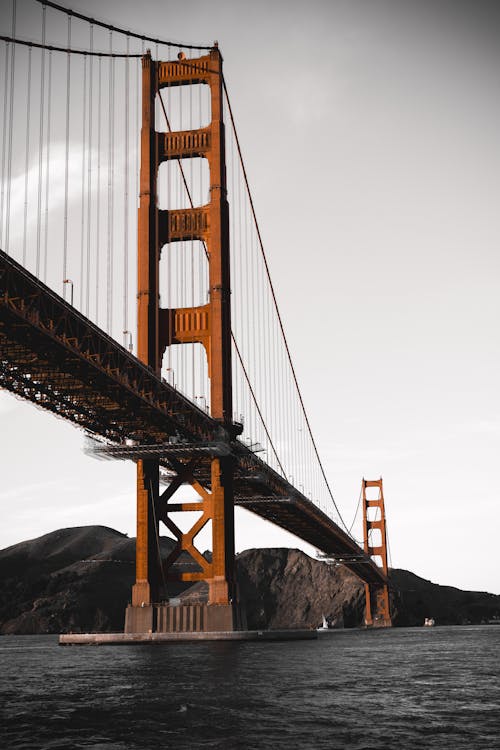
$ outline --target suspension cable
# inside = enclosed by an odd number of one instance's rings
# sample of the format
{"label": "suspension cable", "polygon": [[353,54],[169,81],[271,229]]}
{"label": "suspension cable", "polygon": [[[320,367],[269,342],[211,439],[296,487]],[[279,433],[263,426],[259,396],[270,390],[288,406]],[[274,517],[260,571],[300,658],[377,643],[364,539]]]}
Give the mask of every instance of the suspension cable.
{"label": "suspension cable", "polygon": [[293,378],[308,431],[321,472],[323,477],[331,500],[336,510],[342,524],[349,534],[349,531],[343,519],[339,509],[336,503],[321,460],[306,411],[288,344],[271,277],[258,222],[250,189],[239,140],[228,92],[224,76],[222,76],[222,82],[240,161],[245,184],[254,221],[265,268],[275,309],[277,314],[280,329],[285,347]]}
{"label": "suspension cable", "polygon": [[86,150],[87,101],[87,59],[84,57],[83,66],[83,105],[82,128],[82,150],[81,173],[81,204],[80,221],[81,225],[80,234],[80,305],[79,309],[83,314],[84,286],[84,254],[85,218],[85,196]]}
{"label": "suspension cable", "polygon": [[30,138],[31,89],[32,59],[32,51],[30,47],[28,54],[27,92],[26,123],[25,156],[24,194],[23,236],[23,248],[22,252],[23,262],[23,266],[26,266],[27,231],[28,201],[29,173]]}
{"label": "suspension cable", "polygon": [[[0,35],[0,40],[10,43],[47,50],[56,52],[60,52],[78,55],[82,55],[92,57],[102,57],[125,58],[129,57],[134,58],[141,58],[143,54],[137,54],[115,53],[76,49],[75,48],[63,47],[30,41],[12,37],[13,36]],[[72,19],[70,15],[68,19]]]}
{"label": "suspension cable", "polygon": [[196,49],[203,49],[207,50],[212,49],[212,45],[208,46],[186,44],[163,40],[132,32],[95,19],[48,0],[36,0],[37,2],[61,12],[92,24],[118,33],[145,41],[149,41],[158,44],[177,48]]}
{"label": "suspension cable", "polygon": [[[188,199],[190,203],[190,207],[194,209],[194,204],[191,195],[182,164],[180,157],[175,161],[177,161],[181,176],[183,184],[187,194]],[[163,99],[161,89],[159,92],[159,98],[160,102],[166,122],[169,133],[173,131],[172,130]],[[205,243],[203,242],[204,247],[207,258],[208,258],[208,252]]]}
{"label": "suspension cable", "polygon": [[[246,380],[252,397],[271,447],[284,477],[286,473],[280,460],[260,408],[258,404],[254,390],[251,384],[249,376],[245,366],[233,332],[231,330],[231,337]],[[190,191],[180,159],[177,159],[184,186],[187,194],[192,209],[194,205]],[[161,91],[159,98],[169,132],[172,132],[169,119],[166,110]],[[206,257],[209,258],[208,250],[204,241],[202,241]]]}
{"label": "suspension cable", "polygon": [[[7,128],[8,94],[9,78],[9,44],[6,44],[5,49],[4,80],[3,115],[2,140],[1,176],[0,183],[1,183],[0,192],[0,241],[2,246],[5,247],[5,229],[4,204],[4,199],[6,182],[5,175],[6,144]],[[9,248],[5,248],[7,252]]]}
{"label": "suspension cable", "polygon": [[[71,56],[68,51],[67,57],[66,74],[66,111],[65,134],[65,166],[64,189],[64,213],[63,236],[63,280],[67,279],[68,241],[68,210],[69,176],[69,152],[70,130],[70,105],[71,83]],[[69,15],[67,27],[67,44],[69,49],[71,44],[71,18]],[[66,281],[63,281],[63,296],[66,300]]]}
{"label": "suspension cable", "polygon": [[387,548],[388,568],[391,569],[393,568],[393,564],[391,550],[390,546],[389,533],[387,521],[387,519],[385,519],[386,540],[387,546]]}
{"label": "suspension cable", "polygon": [[231,332],[231,337],[247,383],[249,387],[252,397],[266,434],[276,459],[285,478],[287,477],[286,473],[282,465],[277,453],[259,406],[253,389],[248,375],[233,332]]}
{"label": "suspension cable", "polygon": [[[91,56],[89,60],[88,80],[89,84],[88,97],[88,141],[87,164],[87,224],[86,228],[87,234],[86,263],[86,281],[85,316],[89,316],[90,300],[91,256],[92,234],[91,236],[92,216],[92,163],[93,159],[92,152],[93,109],[93,60]],[[94,30],[92,24],[90,27],[90,47],[93,51]]]}
{"label": "suspension cable", "polygon": [[[42,200],[43,162],[44,111],[45,111],[45,52],[43,49],[41,55],[40,78],[40,106],[39,129],[38,180],[37,228],[36,241],[36,276],[40,277],[40,261],[41,239],[41,222]],[[45,43],[46,25],[46,19],[45,8],[43,8],[42,23],[42,42]]]}
{"label": "suspension cable", "polygon": [[[113,230],[114,212],[113,189],[114,165],[114,114],[115,110],[114,71],[114,63],[110,58],[109,69],[108,91],[109,103],[108,142],[108,172],[107,177],[108,181],[107,204],[107,283],[107,332],[111,335],[113,316],[113,259],[114,241]],[[113,43],[113,32],[110,30],[109,39],[110,51],[112,51]]]}
{"label": "suspension cable", "polygon": [[[124,94],[125,104],[124,111],[125,121],[124,125],[125,135],[125,152],[126,156],[125,160],[124,189],[124,226],[123,249],[124,266],[123,273],[123,331],[128,331],[128,287],[129,283],[128,279],[129,275],[128,263],[129,261],[128,242],[129,230],[128,232],[129,208],[129,82],[129,62],[127,58],[125,65],[125,89]],[[128,53],[130,41],[128,36],[126,42]]]}
{"label": "suspension cable", "polygon": [[[11,52],[10,83],[9,129],[8,144],[8,160],[7,183],[6,225],[5,246],[7,252],[10,252],[10,214],[11,204],[12,182],[11,178],[12,170],[12,149],[13,127],[14,94],[15,74],[15,45],[12,45]],[[17,0],[13,0],[12,7],[12,33],[15,34],[16,24]]]}
{"label": "suspension cable", "polygon": [[46,150],[45,195],[44,228],[43,259],[43,279],[46,283],[47,275],[48,253],[49,208],[50,174],[50,153],[51,131],[51,110],[52,88],[52,54],[49,50],[48,59],[48,80],[47,103]]}
{"label": "suspension cable", "polygon": [[355,512],[354,517],[349,529],[349,533],[351,534],[353,528],[358,514],[361,502],[362,494],[362,487],[361,487]]}
{"label": "suspension cable", "polygon": [[102,80],[102,62],[100,58],[98,61],[98,92],[97,115],[97,189],[96,212],[96,249],[95,254],[96,258],[95,281],[95,319],[97,324],[99,319],[99,288],[100,266],[101,229],[101,129],[101,118]]}

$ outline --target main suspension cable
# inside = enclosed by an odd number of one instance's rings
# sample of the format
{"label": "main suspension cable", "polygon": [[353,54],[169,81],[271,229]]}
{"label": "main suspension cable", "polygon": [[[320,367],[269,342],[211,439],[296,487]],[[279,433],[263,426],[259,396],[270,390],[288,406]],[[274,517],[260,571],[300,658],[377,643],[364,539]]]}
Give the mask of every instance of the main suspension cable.
{"label": "main suspension cable", "polygon": [[104,22],[75,11],[48,0],[37,0],[35,1],[73,17],[115,32],[144,41],[149,41],[158,44],[177,48],[194,49],[200,49],[211,50],[213,45],[207,46],[186,44],[163,40],[136,33],[130,31]]}
{"label": "main suspension cable", "polygon": [[351,524],[349,530],[350,535],[356,521],[360,506],[361,502],[362,494],[362,489],[361,487],[358,500],[353,520]]}
{"label": "main suspension cable", "polygon": [[[129,57],[134,58],[141,58],[143,54],[133,54],[119,53],[101,52],[89,50],[83,50],[67,47],[63,47],[30,41],[12,37],[13,36],[0,35],[0,40],[10,43],[51,51],[67,53],[75,55],[82,55],[90,57],[102,57],[125,58]],[[70,15],[68,19],[72,19]]]}

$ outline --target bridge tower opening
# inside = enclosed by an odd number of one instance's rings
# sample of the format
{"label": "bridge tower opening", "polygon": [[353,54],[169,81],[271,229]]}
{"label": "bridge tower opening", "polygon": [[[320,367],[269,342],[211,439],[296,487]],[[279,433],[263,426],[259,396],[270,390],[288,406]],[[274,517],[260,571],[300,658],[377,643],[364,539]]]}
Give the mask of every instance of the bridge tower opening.
{"label": "bridge tower opening", "polygon": [[[149,52],[142,59],[142,116],[140,184],[138,234],[138,357],[160,376],[163,353],[172,344],[201,343],[206,351],[210,384],[210,415],[220,423],[221,442],[230,442],[242,429],[233,423],[232,392],[229,234],[229,211],[227,199],[223,103],[222,56],[216,46],[206,56],[187,59],[181,52],[176,61],[153,61]],[[194,455],[175,464],[176,475],[163,493],[159,492],[159,461],[155,459],[139,460],[137,466],[137,525],[136,580],[132,592],[132,604],[127,608],[125,632],[146,632],[150,630],[232,630],[238,625],[234,586],[234,527],[233,460],[230,456],[213,456],[204,482],[197,471],[197,459]],[[203,243],[208,263],[209,292],[207,304],[192,308],[162,309],[159,302],[159,265],[161,252],[169,252],[170,243],[197,240]],[[158,172],[161,162],[201,157],[208,160],[210,179],[210,201],[205,205],[173,210],[158,208]],[[155,132],[155,100],[161,89],[202,83],[210,87],[211,122],[199,130]],[[172,608],[158,604],[160,580],[204,581],[208,582],[208,604],[200,609],[199,605]],[[161,519],[176,538],[176,546],[167,560],[162,563],[159,553],[159,523]],[[210,522],[212,529],[212,560],[206,559],[195,546],[195,536]],[[187,532],[181,532],[171,515],[181,511],[201,511],[201,515]],[[199,502],[171,503],[176,490],[189,483],[199,496]],[[198,570],[188,572],[175,572],[175,564],[181,554],[190,556]]]}
{"label": "bridge tower opening", "polygon": [[[386,520],[383,490],[383,480],[365,480],[363,477],[362,484],[364,550],[368,555],[380,557],[383,574],[388,577],[388,566]],[[390,608],[389,588],[387,583],[379,584],[365,583],[365,623],[367,627],[392,627]],[[368,497],[370,488],[374,488],[376,497]]]}

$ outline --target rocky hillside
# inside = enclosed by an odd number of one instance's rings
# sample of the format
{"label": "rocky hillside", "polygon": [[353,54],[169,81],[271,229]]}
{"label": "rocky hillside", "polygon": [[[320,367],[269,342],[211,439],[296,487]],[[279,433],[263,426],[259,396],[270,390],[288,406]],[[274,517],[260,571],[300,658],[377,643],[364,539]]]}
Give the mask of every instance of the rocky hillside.
{"label": "rocky hillside", "polygon": [[465,591],[452,587],[435,584],[412,573],[404,570],[394,569],[391,573],[391,579],[396,590],[396,604],[398,611],[397,624],[403,626],[421,625],[426,617],[433,617],[438,625],[468,624],[478,624],[485,623],[492,619],[500,618],[500,596],[484,592]]}
{"label": "rocky hillside", "polygon": [[355,627],[364,623],[364,586],[355,575],[342,566],[333,566],[313,559],[297,549],[269,548],[247,550],[237,557],[237,575],[240,601],[244,602],[247,614],[248,627],[252,629],[316,627],[321,624],[323,615],[327,618],[330,624],[339,627]]}
{"label": "rocky hillside", "polygon": [[[125,607],[129,600],[135,567],[135,540],[106,527],[93,526],[60,530],[0,551],[0,633],[38,633],[119,631],[123,629]],[[240,599],[246,608],[249,628],[317,627],[325,615],[331,623],[339,627],[357,627],[364,623],[364,589],[360,581],[346,569],[312,559],[297,549],[249,549],[237,557],[237,577]],[[394,597],[397,625],[421,625],[426,617],[434,617],[438,624],[480,623],[500,614],[500,597],[485,593],[463,591],[433,584],[406,571],[394,570],[391,577],[397,587]],[[206,596],[206,584],[197,584],[184,591],[180,583],[168,590],[168,596],[178,596],[186,601],[203,600]],[[166,558],[172,548],[172,539],[161,538],[161,554]],[[182,569],[190,566],[189,560],[181,559],[178,564]]]}

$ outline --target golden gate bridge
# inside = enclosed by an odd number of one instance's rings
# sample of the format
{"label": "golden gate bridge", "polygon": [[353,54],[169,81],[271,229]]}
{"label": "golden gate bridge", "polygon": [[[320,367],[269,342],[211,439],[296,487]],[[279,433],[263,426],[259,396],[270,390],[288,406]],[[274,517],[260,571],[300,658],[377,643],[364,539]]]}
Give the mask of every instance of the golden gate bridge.
{"label": "golden gate bridge", "polygon": [[[0,56],[3,61],[1,130],[0,259],[0,386],[86,430],[94,455],[137,462],[137,533],[136,578],[124,628],[129,633],[174,629],[232,630],[242,626],[234,574],[234,506],[241,506],[290,532],[347,566],[366,583],[366,624],[391,625],[382,481],[363,481],[364,542],[361,546],[351,535],[338,510],[310,426],[287,343],[245,169],[218,46],[194,47],[151,38],[79,14],[55,3],[33,0],[29,16],[19,15],[17,0],[3,6]],[[165,587],[172,577],[208,583],[208,605],[185,613],[182,626],[172,618]],[[178,542],[167,561],[159,557],[160,522]],[[195,545],[199,532],[211,528],[213,556],[209,560]],[[183,554],[194,562],[190,572],[175,573],[174,563]],[[195,518],[185,531],[178,517]],[[189,499],[175,499],[190,486]]]}

